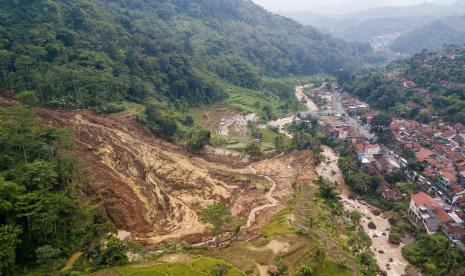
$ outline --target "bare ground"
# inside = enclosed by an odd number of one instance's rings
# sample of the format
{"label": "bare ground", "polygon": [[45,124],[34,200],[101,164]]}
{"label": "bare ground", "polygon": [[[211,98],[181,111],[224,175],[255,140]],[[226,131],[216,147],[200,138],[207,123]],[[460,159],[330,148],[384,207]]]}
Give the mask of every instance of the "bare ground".
{"label": "bare ground", "polygon": [[252,164],[258,172],[251,171],[249,167],[237,163],[233,166],[207,160],[203,157],[189,158],[184,149],[156,137],[129,115],[123,114],[112,116],[100,116],[88,111],[62,111],[43,108],[37,108],[37,112],[42,121],[52,126],[69,128],[77,138],[78,152],[89,164],[86,174],[92,176],[91,193],[101,200],[108,216],[117,228],[131,233],[131,238],[148,247],[157,247],[167,243],[176,242],[194,243],[205,240],[205,225],[200,222],[199,215],[201,208],[214,203],[223,203],[230,207],[233,214],[239,218],[246,219],[252,209],[267,202],[264,191],[255,188],[253,181],[267,182],[263,175],[271,177],[277,183],[274,195],[280,203],[275,207],[262,210],[256,220],[244,235],[245,238],[266,223],[268,218],[285,206],[284,200],[292,194],[292,183],[302,171],[291,168],[293,163],[304,161],[311,167],[311,152],[295,153]]}

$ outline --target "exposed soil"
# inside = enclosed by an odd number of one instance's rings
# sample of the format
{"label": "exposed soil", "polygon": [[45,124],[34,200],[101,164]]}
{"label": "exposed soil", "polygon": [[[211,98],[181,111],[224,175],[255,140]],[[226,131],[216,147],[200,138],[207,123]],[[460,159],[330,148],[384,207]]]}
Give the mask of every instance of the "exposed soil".
{"label": "exposed soil", "polygon": [[289,154],[252,164],[255,171],[242,164],[225,165],[218,160],[213,162],[202,157],[189,158],[184,149],[158,138],[128,114],[121,114],[113,116],[100,116],[88,111],[63,111],[37,107],[37,112],[42,121],[53,126],[69,128],[77,138],[78,153],[90,163],[87,173],[92,177],[90,191],[101,200],[108,216],[118,229],[130,233],[131,239],[151,248],[172,242],[196,243],[205,240],[205,225],[200,222],[199,215],[201,208],[214,203],[223,203],[230,207],[233,215],[241,219],[247,219],[254,208],[269,203],[271,194],[256,188],[254,182],[268,183],[272,181],[276,183],[273,195],[277,202],[255,213],[260,216],[250,222],[250,227],[241,236],[245,238],[266,223],[268,218],[285,206],[284,200],[292,194],[292,183],[303,170],[309,171],[308,167],[296,170],[292,169],[292,164],[296,162],[313,166],[311,152],[301,152]]}
{"label": "exposed soil", "polygon": [[[203,233],[206,227],[199,221],[198,212],[204,206],[217,202],[231,204],[237,193],[246,195],[252,191],[246,182],[234,182],[212,176],[210,162],[193,162],[181,148],[157,138],[127,114],[109,117],[99,116],[87,111],[68,112],[40,108],[37,113],[46,122],[59,127],[67,127],[73,131],[78,141],[78,150],[81,156],[90,162],[91,173],[93,177],[92,188],[102,201],[109,217],[118,229],[130,232],[133,239],[147,245],[154,245],[164,241],[179,240],[184,237]],[[218,175],[222,171],[214,171]]]}
{"label": "exposed soil", "polygon": [[304,93],[304,89],[310,87],[307,85],[303,86],[297,86],[295,89],[295,95],[299,101],[300,101],[304,102],[306,106],[309,111],[318,111],[319,109],[317,105]]}

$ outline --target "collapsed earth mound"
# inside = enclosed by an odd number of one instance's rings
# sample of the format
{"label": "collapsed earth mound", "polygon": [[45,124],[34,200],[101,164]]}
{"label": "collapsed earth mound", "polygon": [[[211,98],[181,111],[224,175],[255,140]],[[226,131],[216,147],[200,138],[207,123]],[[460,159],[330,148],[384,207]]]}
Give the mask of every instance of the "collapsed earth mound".
{"label": "collapsed earth mound", "polygon": [[[130,116],[122,115],[109,117],[99,116],[87,111],[74,112],[39,109],[38,113],[42,120],[57,127],[70,128],[76,137],[80,155],[90,162],[89,166],[92,177],[91,186],[102,202],[109,217],[117,228],[131,232],[132,238],[148,245],[152,245],[203,233],[206,227],[199,221],[198,213],[201,208],[214,203],[223,203],[231,205],[236,193],[247,193],[249,181],[227,181],[226,173],[215,169],[214,173],[208,162],[199,162],[189,157],[181,148],[157,138]],[[258,195],[255,205],[264,200],[264,195]]]}

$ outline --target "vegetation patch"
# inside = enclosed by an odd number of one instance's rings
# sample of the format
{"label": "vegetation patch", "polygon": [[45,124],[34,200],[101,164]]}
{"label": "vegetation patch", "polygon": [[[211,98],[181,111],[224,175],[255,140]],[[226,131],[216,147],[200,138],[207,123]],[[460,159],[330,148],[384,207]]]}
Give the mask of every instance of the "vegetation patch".
{"label": "vegetation patch", "polygon": [[245,275],[243,272],[231,265],[225,262],[205,257],[197,257],[193,262],[188,264],[178,263],[161,263],[148,266],[142,266],[137,264],[114,268],[113,270],[123,276],[147,276],[158,275],[162,276],[195,275],[217,275],[238,276]]}
{"label": "vegetation patch", "polygon": [[266,237],[270,237],[274,235],[282,234],[291,233],[295,232],[295,228],[292,224],[288,217],[292,212],[293,211],[293,207],[292,206],[288,206],[288,207],[282,210],[273,217],[270,222],[266,225],[260,230],[262,234]]}

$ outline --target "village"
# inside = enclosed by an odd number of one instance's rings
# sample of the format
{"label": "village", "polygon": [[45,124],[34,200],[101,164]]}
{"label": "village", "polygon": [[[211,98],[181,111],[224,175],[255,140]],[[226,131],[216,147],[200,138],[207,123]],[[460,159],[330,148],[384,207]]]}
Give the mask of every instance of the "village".
{"label": "village", "polygon": [[[364,171],[371,176],[381,176],[382,182],[378,191],[384,198],[395,201],[408,199],[408,195],[402,193],[400,189],[384,180],[384,175],[398,172],[403,173],[405,177],[419,192],[411,195],[408,213],[411,222],[425,229],[428,235],[442,231],[460,250],[465,251],[465,214],[463,210],[465,199],[465,127],[461,124],[449,124],[438,119],[433,123],[424,124],[411,120],[396,117],[392,119],[388,130],[395,142],[389,149],[385,144],[377,143],[377,136],[370,132],[372,119],[377,116],[378,112],[372,110],[368,104],[346,93],[334,83],[313,90],[308,95],[320,105],[320,111],[313,112],[309,115],[315,116],[327,135],[338,140],[343,140],[351,144]],[[404,81],[405,85],[412,85],[409,81]],[[411,166],[411,161],[420,166]]]}

